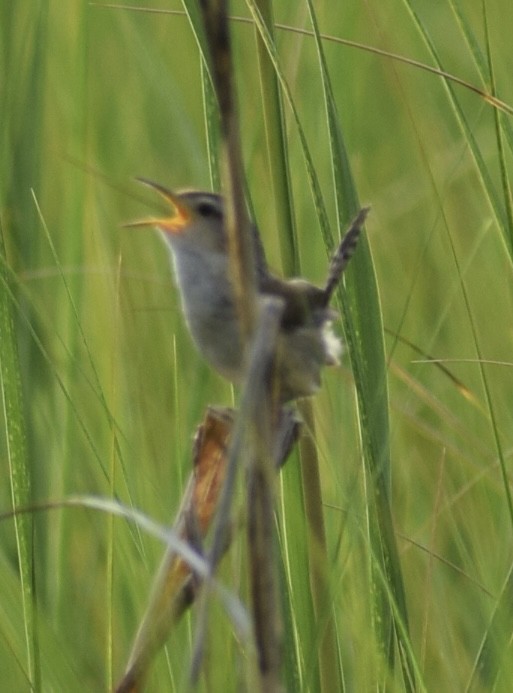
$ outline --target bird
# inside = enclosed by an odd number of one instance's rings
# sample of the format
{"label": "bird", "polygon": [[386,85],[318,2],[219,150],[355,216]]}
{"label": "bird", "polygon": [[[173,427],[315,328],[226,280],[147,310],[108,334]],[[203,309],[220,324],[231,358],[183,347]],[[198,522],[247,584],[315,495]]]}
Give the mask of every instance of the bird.
{"label": "bird", "polygon": [[[247,338],[243,336],[231,279],[225,214],[226,204],[222,194],[195,190],[172,191],[147,178],[136,178],[140,183],[156,191],[174,210],[169,217],[144,219],[124,224],[129,227],[155,227],[161,234],[170,253],[185,319],[194,343],[202,356],[216,371],[234,384],[242,384],[245,375]],[[319,287],[302,278],[282,279],[274,275],[269,269],[260,235],[255,224],[249,225],[255,276],[257,309],[269,298],[282,298],[283,305],[277,340],[275,374],[279,402],[284,403],[313,394],[320,389],[322,366],[338,364],[343,345],[332,331],[332,323],[337,314],[329,303],[344,271],[356,248],[360,233],[370,208],[366,206],[359,211],[332,257],[324,287]]]}

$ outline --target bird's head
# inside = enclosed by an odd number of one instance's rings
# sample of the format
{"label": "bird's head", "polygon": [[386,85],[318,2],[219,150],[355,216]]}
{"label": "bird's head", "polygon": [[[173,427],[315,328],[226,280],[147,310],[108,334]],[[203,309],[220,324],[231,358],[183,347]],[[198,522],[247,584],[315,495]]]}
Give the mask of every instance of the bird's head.
{"label": "bird's head", "polygon": [[192,244],[197,248],[201,247],[212,252],[226,252],[227,242],[224,221],[224,206],[222,196],[207,191],[187,190],[173,192],[159,184],[144,178],[136,178],[139,182],[157,191],[161,196],[172,208],[173,212],[170,216],[160,217],[152,217],[126,224],[127,227],[138,228],[155,227],[161,231],[171,246],[186,244]]}

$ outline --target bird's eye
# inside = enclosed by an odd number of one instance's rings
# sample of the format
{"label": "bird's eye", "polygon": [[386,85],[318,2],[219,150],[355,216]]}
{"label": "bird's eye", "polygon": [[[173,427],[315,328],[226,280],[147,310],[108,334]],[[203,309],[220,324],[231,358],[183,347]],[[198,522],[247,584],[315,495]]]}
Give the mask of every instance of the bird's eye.
{"label": "bird's eye", "polygon": [[205,218],[221,218],[221,211],[218,206],[210,202],[205,201],[199,204],[197,208],[198,214]]}

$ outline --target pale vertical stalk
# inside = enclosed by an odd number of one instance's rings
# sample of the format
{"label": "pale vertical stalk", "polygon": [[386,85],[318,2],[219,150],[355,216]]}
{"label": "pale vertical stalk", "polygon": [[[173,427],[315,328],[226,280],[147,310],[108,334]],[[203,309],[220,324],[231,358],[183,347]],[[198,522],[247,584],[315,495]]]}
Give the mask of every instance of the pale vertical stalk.
{"label": "pale vertical stalk", "polygon": [[201,0],[204,28],[210,50],[210,69],[220,111],[221,145],[221,171],[222,181],[226,194],[226,210],[230,265],[233,282],[233,288],[243,333],[247,338],[252,333],[255,317],[255,276],[251,241],[243,187],[243,167],[240,143],[238,115],[233,85],[233,66],[227,15],[227,0]]}
{"label": "pale vertical stalk", "polygon": [[[264,693],[278,693],[282,690],[281,677],[283,650],[283,629],[280,604],[274,536],[275,532],[274,515],[276,476],[276,469],[273,459],[273,450],[278,428],[278,411],[273,401],[273,363],[283,307],[281,298],[268,301],[260,317],[258,331],[252,350],[251,366],[246,389],[252,409],[249,413],[248,420],[252,434],[247,471],[247,503],[249,567],[255,635],[260,676],[260,690]],[[249,380],[256,365],[260,367],[260,377]]]}
{"label": "pale vertical stalk", "polygon": [[[257,647],[261,691],[280,691],[281,649],[281,633],[276,564],[269,546],[269,539],[273,533],[273,483],[275,474],[271,460],[271,445],[274,423],[270,399],[272,380],[264,376],[259,382],[266,384],[259,398],[254,388],[249,389],[252,366],[264,360],[263,354],[271,348],[268,358],[272,361],[282,307],[277,314],[275,306],[268,306],[259,315],[259,333],[255,336],[255,325],[257,316],[256,287],[256,274],[243,186],[244,174],[241,151],[237,108],[234,87],[234,74],[228,25],[228,3],[224,0],[201,0],[204,28],[209,48],[211,73],[220,111],[222,181],[227,197],[227,230],[229,242],[229,255],[233,289],[243,336],[251,347],[248,378],[245,394],[252,406],[245,414],[241,406],[238,425],[251,431],[250,448],[245,455],[248,467],[248,497],[247,510],[249,537],[250,574],[255,638]],[[213,544],[213,553],[224,543],[222,527],[227,523],[229,509],[225,518],[221,517]],[[258,340],[261,330],[271,332],[271,339]],[[227,502],[231,500],[226,490],[222,495]]]}

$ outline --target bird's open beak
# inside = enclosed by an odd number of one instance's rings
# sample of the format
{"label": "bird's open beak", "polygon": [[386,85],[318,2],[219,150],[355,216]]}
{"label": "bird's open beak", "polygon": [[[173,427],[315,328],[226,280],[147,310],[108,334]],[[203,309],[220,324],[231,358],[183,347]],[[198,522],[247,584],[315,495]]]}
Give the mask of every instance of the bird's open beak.
{"label": "bird's open beak", "polygon": [[166,232],[177,234],[181,233],[186,226],[190,223],[193,215],[193,211],[180,197],[159,184],[150,180],[139,177],[135,179],[145,185],[156,190],[164,199],[168,203],[174,208],[174,215],[162,218],[150,218],[125,224],[124,226],[130,228],[138,228],[151,226],[156,227]]}

